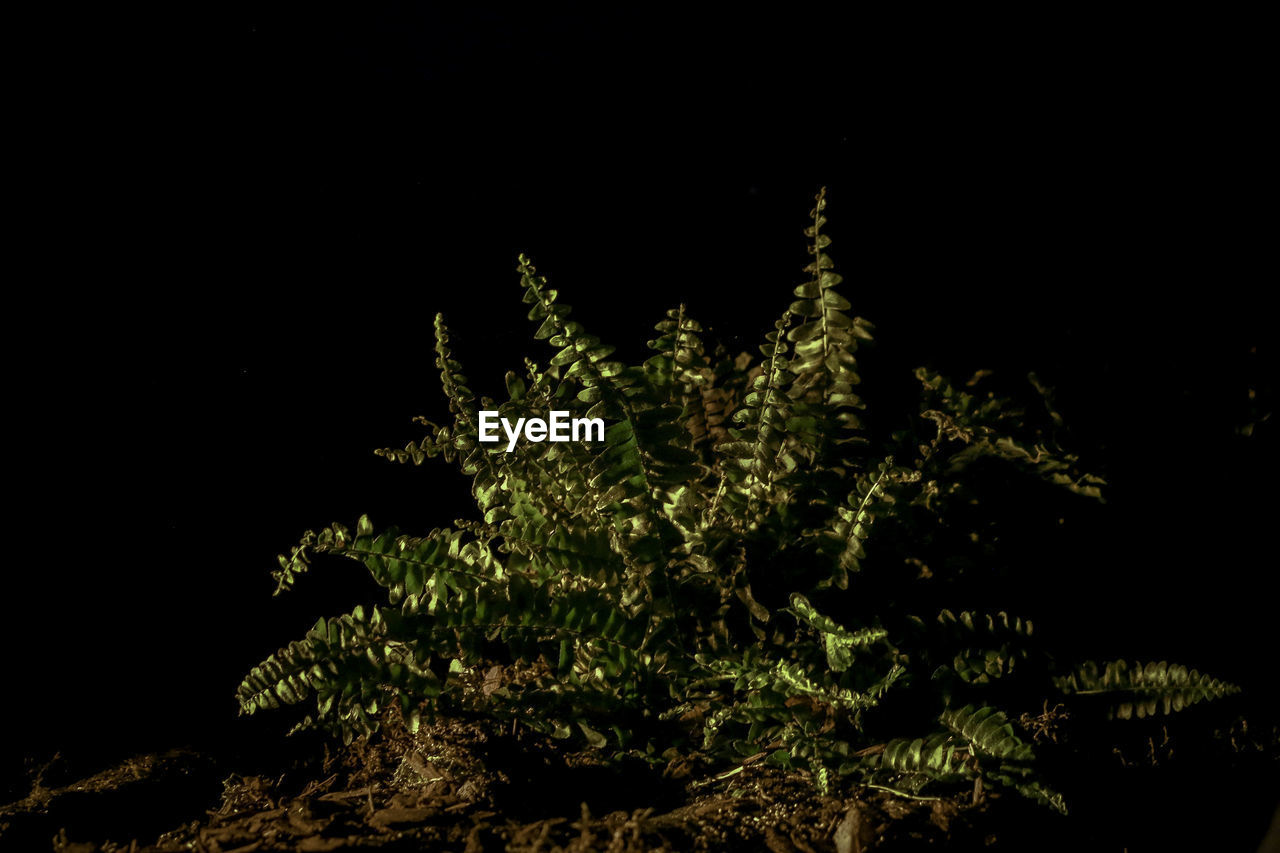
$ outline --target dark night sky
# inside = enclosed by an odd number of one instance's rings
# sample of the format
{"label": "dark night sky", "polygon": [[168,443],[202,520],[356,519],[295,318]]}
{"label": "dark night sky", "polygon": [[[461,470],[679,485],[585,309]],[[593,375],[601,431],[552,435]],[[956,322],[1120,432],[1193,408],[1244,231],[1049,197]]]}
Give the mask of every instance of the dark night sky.
{"label": "dark night sky", "polygon": [[[431,353],[430,319],[444,310],[477,390],[497,391],[504,370],[539,350],[522,315],[513,258],[527,250],[588,326],[636,356],[653,322],[680,300],[733,347],[750,348],[786,303],[806,258],[801,232],[814,190],[829,185],[832,249],[857,312],[877,322],[881,344],[861,364],[886,401],[911,388],[910,368],[926,362],[958,375],[989,365],[1012,376],[1032,368],[1055,384],[1083,448],[1116,485],[1111,514],[1086,531],[1073,572],[1026,581],[1057,601],[1084,645],[1107,639],[1116,655],[1175,655],[1247,681],[1250,665],[1227,654],[1270,617],[1259,579],[1273,505],[1274,435],[1243,443],[1231,429],[1248,418],[1247,389],[1274,387],[1259,365],[1273,355],[1257,293],[1274,280],[1273,263],[1261,264],[1266,205],[1275,196],[1258,87],[1262,58],[1241,27],[1184,21],[1029,22],[1009,38],[970,20],[975,36],[961,39],[946,21],[855,22],[842,26],[793,21],[442,12],[400,3],[345,12],[192,11],[62,23],[40,34],[30,69],[32,154],[19,164],[29,186],[15,289],[26,296],[13,330],[37,333],[9,357],[24,442],[17,454],[19,515],[5,598],[17,712],[37,745],[100,742],[105,730],[125,749],[225,725],[239,674],[325,613],[345,609],[367,591],[356,574],[322,579],[292,602],[270,599],[269,568],[304,529],[368,512],[379,522],[421,529],[449,522],[468,498],[459,476],[388,465],[369,451],[418,436],[408,418],[442,410]],[[1107,595],[1086,588],[1104,577],[1116,585]]]}

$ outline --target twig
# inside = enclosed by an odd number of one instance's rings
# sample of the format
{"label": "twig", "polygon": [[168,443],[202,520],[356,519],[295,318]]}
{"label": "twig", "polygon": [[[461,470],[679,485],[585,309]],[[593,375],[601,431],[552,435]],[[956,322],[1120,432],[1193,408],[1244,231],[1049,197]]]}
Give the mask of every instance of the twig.
{"label": "twig", "polygon": [[938,801],[942,799],[941,797],[931,796],[922,796],[914,795],[885,786],[874,784],[865,784],[864,787],[883,791],[905,798],[920,801]]}

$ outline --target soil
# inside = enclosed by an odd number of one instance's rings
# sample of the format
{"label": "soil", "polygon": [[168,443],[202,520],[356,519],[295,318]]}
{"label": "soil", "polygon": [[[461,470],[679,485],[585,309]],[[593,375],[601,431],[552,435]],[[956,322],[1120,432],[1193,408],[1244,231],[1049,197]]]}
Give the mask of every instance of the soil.
{"label": "soil", "polygon": [[[345,749],[319,738],[290,740],[289,750],[247,761],[183,749],[138,756],[77,778],[74,766],[58,759],[33,771],[27,796],[0,809],[0,848],[18,850],[103,851],[325,851],[345,849],[487,851],[518,853],[680,851],[902,851],[945,848],[1001,850],[1168,849],[1170,840],[1196,836],[1176,794],[1186,781],[1176,773],[1159,783],[1149,773],[1161,760],[1154,740],[1145,762],[1119,754],[1120,788],[1099,778],[1095,793],[1102,801],[1125,789],[1138,821],[1126,828],[1100,824],[1098,814],[1064,818],[1011,794],[977,788],[912,799],[886,790],[854,785],[820,796],[809,778],[751,763],[726,772],[681,759],[657,767],[641,761],[604,764],[595,752],[565,750],[558,742],[495,729],[490,722],[451,720],[424,727],[414,736],[394,725]],[[1267,799],[1277,792],[1241,786],[1223,805],[1211,793],[1243,780],[1206,780],[1211,787],[1191,798],[1212,818],[1204,828],[1217,850],[1254,850],[1266,828]],[[1273,740],[1233,741],[1259,779],[1277,768]],[[1249,820],[1233,819],[1224,809],[1249,809]]]}

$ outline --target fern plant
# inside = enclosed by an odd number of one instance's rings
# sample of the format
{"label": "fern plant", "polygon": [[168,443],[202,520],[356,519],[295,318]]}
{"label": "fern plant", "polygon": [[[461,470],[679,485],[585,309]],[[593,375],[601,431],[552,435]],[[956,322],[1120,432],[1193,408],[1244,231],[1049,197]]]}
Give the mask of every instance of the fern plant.
{"label": "fern plant", "polygon": [[[983,467],[994,464],[1094,500],[1103,484],[1057,443],[1061,420],[1046,389],[1031,377],[1042,406],[1038,416],[994,395],[981,396],[921,368],[922,406],[885,439],[866,429],[856,356],[874,329],[850,310],[828,252],[824,190],[811,210],[805,278],[754,358],[709,347],[683,305],[665,313],[643,364],[626,364],[579,323],[527,257],[520,257],[519,276],[535,337],[551,344],[551,358],[506,375],[507,400],[477,399],[452,351],[443,317],[435,320],[436,361],[452,420],[440,425],[423,420],[425,438],[379,454],[414,466],[440,456],[469,475],[480,518],[413,536],[375,528],[367,518],[306,533],[276,570],[277,595],[293,586],[319,553],[359,561],[386,591],[386,604],[318,621],[310,631],[251,670],[237,690],[242,713],[312,700],[315,707],[298,726],[324,726],[349,740],[374,731],[392,705],[415,730],[424,716],[479,711],[556,737],[581,739],[595,748],[664,760],[674,749],[726,763],[759,760],[809,773],[821,789],[842,777],[904,790],[981,778],[1063,809],[1063,799],[1036,776],[1034,750],[1000,703],[1105,693],[1123,716],[1164,712],[1236,691],[1236,687],[1169,664],[1057,663],[1027,621],[1002,613],[915,612],[905,583],[923,575],[960,574],[989,555],[969,516]],[[514,451],[478,440],[477,412],[483,408],[514,420],[561,410],[607,422],[603,442],[525,443]],[[505,666],[503,680],[476,687],[477,672]]]}

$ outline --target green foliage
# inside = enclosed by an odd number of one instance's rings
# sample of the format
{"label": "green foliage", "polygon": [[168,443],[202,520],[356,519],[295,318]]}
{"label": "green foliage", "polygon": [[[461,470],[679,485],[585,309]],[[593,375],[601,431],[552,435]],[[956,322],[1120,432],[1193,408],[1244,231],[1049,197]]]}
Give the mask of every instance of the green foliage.
{"label": "green foliage", "polygon": [[1172,713],[1199,702],[1228,696],[1239,692],[1239,688],[1183,666],[1162,661],[1129,664],[1124,659],[1100,664],[1088,660],[1053,681],[1064,694],[1079,696],[1100,696],[1108,702],[1108,716],[1124,719]]}
{"label": "green foliage", "polygon": [[[379,454],[414,465],[441,456],[469,475],[480,519],[413,536],[377,529],[366,519],[305,534],[276,571],[277,593],[289,590],[318,554],[334,554],[360,562],[386,591],[386,604],[326,620],[252,670],[237,691],[243,713],[311,700],[315,710],[302,721],[352,737],[372,732],[392,705],[416,728],[423,715],[478,711],[603,750],[660,759],[674,748],[726,763],[755,759],[809,773],[821,788],[843,777],[911,789],[983,779],[1061,809],[1064,801],[1036,776],[1033,750],[1000,705],[1036,707],[1048,696],[1099,694],[1117,702],[1117,717],[1167,711],[1235,691],[1232,686],[1168,664],[1059,666],[1029,622],[1005,613],[913,613],[918,580],[955,588],[990,555],[973,520],[985,465],[1095,499],[1103,482],[1061,449],[1051,393],[1032,377],[1043,408],[1038,420],[1002,397],[975,395],[922,368],[923,400],[885,439],[864,423],[856,354],[870,338],[870,323],[852,316],[828,251],[824,192],[811,213],[808,275],[754,357],[707,347],[684,305],[665,313],[643,364],[626,364],[580,324],[528,259],[521,256],[518,273],[535,336],[553,347],[549,360],[506,375],[507,400],[477,399],[451,349],[443,317],[435,320],[435,355],[452,422],[426,425],[424,439]],[[481,444],[477,410],[494,409],[512,420],[560,410],[607,421],[603,442]]]}

